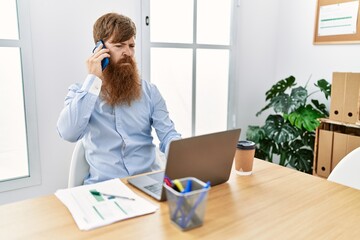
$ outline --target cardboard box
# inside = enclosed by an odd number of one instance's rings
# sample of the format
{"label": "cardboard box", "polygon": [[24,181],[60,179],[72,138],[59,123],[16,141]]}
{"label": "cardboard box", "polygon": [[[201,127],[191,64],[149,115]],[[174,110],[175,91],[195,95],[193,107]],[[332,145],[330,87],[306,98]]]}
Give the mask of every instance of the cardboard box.
{"label": "cardboard box", "polygon": [[341,122],[328,119],[320,119],[320,124],[316,130],[315,144],[314,149],[314,155],[313,174],[322,177],[327,178],[331,172],[342,159],[349,153],[360,146],[360,126],[355,124]]}
{"label": "cardboard box", "polygon": [[360,146],[360,136],[350,135],[348,135],[346,151],[346,154],[349,153],[354,150]]}
{"label": "cardboard box", "polygon": [[334,139],[332,149],[332,157],[331,170],[335,168],[338,163],[349,153],[360,146],[360,137],[358,136],[351,135],[339,133],[334,132]]}
{"label": "cardboard box", "polygon": [[337,121],[342,121],[342,116],[344,112],[343,108],[344,104],[344,100],[346,81],[346,73],[342,73],[334,72],[333,75],[331,90],[330,114],[330,115],[329,119]]}
{"label": "cardboard box", "polygon": [[332,120],[344,122],[349,123],[356,123],[360,124],[360,100],[359,96],[360,90],[360,73],[352,73],[346,72],[342,73],[338,72],[334,72],[333,77],[331,91],[330,116],[329,118]]}
{"label": "cardboard box", "polygon": [[327,178],[331,171],[332,154],[333,136],[333,132],[331,131],[324,130],[320,129],[319,132],[319,138],[317,154],[317,168],[316,166],[317,171],[317,175],[323,177]]}
{"label": "cardboard box", "polygon": [[360,111],[359,100],[360,78],[360,73],[347,73],[346,76],[346,83],[344,99],[344,110],[343,121],[346,122],[351,123],[355,123],[359,122],[360,118],[359,117]]}
{"label": "cardboard box", "polygon": [[347,152],[347,149],[348,135],[346,134],[335,132],[334,135],[334,139],[332,149],[331,169],[331,170],[339,163],[342,158],[346,156]]}

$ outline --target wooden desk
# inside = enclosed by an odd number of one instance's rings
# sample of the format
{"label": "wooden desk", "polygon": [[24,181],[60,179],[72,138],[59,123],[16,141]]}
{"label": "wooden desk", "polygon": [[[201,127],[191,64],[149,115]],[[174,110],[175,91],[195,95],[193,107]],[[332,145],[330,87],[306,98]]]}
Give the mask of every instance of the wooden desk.
{"label": "wooden desk", "polygon": [[115,223],[101,228],[89,231],[80,231],[66,207],[53,195],[0,206],[0,239],[37,239],[87,239],[212,239],[360,239],[360,191],[339,185],[318,177],[299,172],[260,160],[255,160],[253,176],[238,177],[233,171],[230,179],[227,183],[214,187],[210,190],[205,217],[204,226],[185,232],[181,231],[170,223],[168,212],[167,202],[160,203],[153,201],[161,207],[156,213]]}

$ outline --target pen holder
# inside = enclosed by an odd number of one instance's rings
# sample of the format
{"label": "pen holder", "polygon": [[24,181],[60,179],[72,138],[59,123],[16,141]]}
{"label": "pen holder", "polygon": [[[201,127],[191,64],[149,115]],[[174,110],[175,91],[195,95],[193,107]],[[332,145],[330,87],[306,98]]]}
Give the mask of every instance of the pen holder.
{"label": "pen holder", "polygon": [[184,178],[178,179],[184,187],[187,185],[188,181],[192,181],[192,188],[190,192],[182,193],[175,190],[169,186],[165,184],[166,193],[169,209],[170,218],[173,223],[182,230],[185,231],[202,225],[204,220],[205,210],[208,192],[210,188],[203,182],[195,178],[191,177]]}

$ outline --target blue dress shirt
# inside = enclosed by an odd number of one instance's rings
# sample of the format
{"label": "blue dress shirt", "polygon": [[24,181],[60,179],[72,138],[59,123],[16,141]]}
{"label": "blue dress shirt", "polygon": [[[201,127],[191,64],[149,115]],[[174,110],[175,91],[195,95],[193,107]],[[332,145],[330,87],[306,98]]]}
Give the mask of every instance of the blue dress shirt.
{"label": "blue dress shirt", "polygon": [[175,139],[181,138],[180,134],[175,131],[174,124],[169,117],[165,102],[156,86],[146,81],[142,80],[142,91],[141,98],[132,102],[130,107],[126,104],[114,106],[108,105],[100,96],[102,81],[96,76],[89,74],[83,84],[74,84],[70,86],[69,91],[65,99],[65,106],[59,117],[57,125],[57,129],[61,137],[66,140],[71,142],[75,142],[82,139],[85,149],[85,155],[90,167],[90,173],[83,183],[88,184],[116,178],[120,178],[151,171],[155,163],[155,145],[153,145],[152,128],[153,126],[160,141],[160,151],[166,152],[170,142]]}

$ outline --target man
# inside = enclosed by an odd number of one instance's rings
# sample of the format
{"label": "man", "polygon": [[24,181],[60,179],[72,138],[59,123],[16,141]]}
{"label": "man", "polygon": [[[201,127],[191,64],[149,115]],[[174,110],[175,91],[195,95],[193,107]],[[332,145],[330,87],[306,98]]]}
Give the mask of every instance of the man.
{"label": "man", "polygon": [[[154,170],[155,158],[155,146],[152,142],[151,130],[153,126],[160,141],[160,151],[166,152],[170,142],[181,137],[176,131],[168,113],[165,102],[156,86],[146,81],[140,79],[134,57],[136,30],[135,25],[131,19],[125,16],[114,13],[109,13],[100,17],[95,23],[93,29],[93,36],[95,43],[102,40],[106,48],[101,44],[95,49],[93,55],[89,57],[87,61],[88,75],[82,85],[78,84],[71,85],[65,100],[65,106],[58,119],[57,128],[61,138],[71,142],[75,142],[82,139],[85,149],[85,155],[90,167],[90,173],[83,183],[88,184],[115,178],[124,177]],[[101,60],[109,58],[109,65],[102,71]]]}

